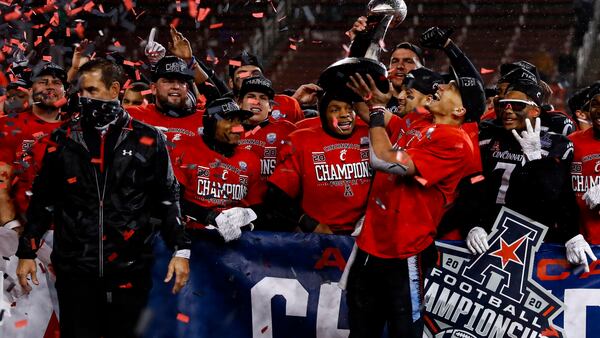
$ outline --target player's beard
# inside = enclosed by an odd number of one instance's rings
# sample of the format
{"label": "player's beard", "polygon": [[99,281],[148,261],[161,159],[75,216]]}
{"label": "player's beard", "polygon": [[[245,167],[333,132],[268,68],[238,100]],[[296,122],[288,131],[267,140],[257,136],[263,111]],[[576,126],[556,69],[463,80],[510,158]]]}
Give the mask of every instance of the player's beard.
{"label": "player's beard", "polygon": [[186,92],[186,96],[181,97],[179,104],[170,103],[168,99],[168,95],[157,95],[156,98],[159,107],[162,112],[168,115],[176,117],[186,116],[189,115],[195,111],[195,103],[188,100],[189,94],[188,96]]}
{"label": "player's beard", "polygon": [[42,109],[43,110],[53,110],[58,108],[53,104],[56,102],[61,98],[58,98],[52,102],[47,102],[49,98],[50,95],[54,95],[58,97],[58,94],[55,92],[50,93],[50,92],[46,93],[43,91],[39,91],[37,92],[33,92],[31,99],[33,104]]}

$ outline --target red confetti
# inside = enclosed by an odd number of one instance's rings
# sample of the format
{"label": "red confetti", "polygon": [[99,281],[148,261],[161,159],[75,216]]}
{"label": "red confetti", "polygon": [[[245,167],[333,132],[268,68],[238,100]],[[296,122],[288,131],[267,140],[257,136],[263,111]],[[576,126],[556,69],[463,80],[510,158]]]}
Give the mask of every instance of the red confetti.
{"label": "red confetti", "polygon": [[133,287],[131,283],[129,281],[128,283],[120,285],[119,284],[119,288],[124,289],[129,289]]}
{"label": "red confetti", "polygon": [[96,164],[100,164],[102,163],[102,159],[98,158],[92,158],[91,161],[91,163]]}
{"label": "red confetti", "polygon": [[47,150],[48,153],[51,153],[56,151],[56,147],[48,147]]}
{"label": "red confetti", "polygon": [[116,41],[112,44],[116,47],[120,47],[121,45],[119,41]]}
{"label": "red confetti", "polygon": [[197,17],[197,21],[201,22],[204,21],[210,12],[212,10],[209,8],[199,8]]}
{"label": "red confetti", "polygon": [[46,55],[42,57],[43,61],[51,62],[52,60],[52,56]]}
{"label": "red confetti", "polygon": [[133,7],[133,5],[132,0],[123,0],[124,4],[125,7],[127,11],[131,10]]}
{"label": "red confetti", "polygon": [[34,41],[34,46],[38,46],[42,41],[42,36],[37,36],[37,38],[35,42]]}
{"label": "red confetti", "polygon": [[216,24],[211,24],[209,27],[209,29],[214,29],[223,27],[223,23],[214,23]]}
{"label": "red confetti", "polygon": [[[261,129],[261,127],[262,126],[258,125],[256,127],[249,131],[245,133],[245,137],[249,137],[247,136],[253,135]],[[232,130],[233,132],[233,129]]]}
{"label": "red confetti", "polygon": [[147,136],[144,136],[140,138],[139,142],[144,145],[148,146],[152,146],[150,145],[154,144],[155,139]]}
{"label": "red confetti", "polygon": [[99,3],[98,8],[101,13],[105,13],[104,9],[101,3],[100,5]]}
{"label": "red confetti", "polygon": [[485,75],[486,74],[490,74],[495,72],[495,70],[493,69],[489,69],[481,67],[483,68],[480,69],[480,73]]}
{"label": "red confetti", "polygon": [[263,12],[255,12],[257,13],[252,13],[252,16],[255,18],[263,18],[264,14]]}
{"label": "red confetti", "polygon": [[481,181],[485,179],[485,177],[481,175],[480,175],[473,177],[470,179],[472,185],[473,184],[474,184]]}
{"label": "red confetti", "polygon": [[30,241],[31,248],[32,250],[36,250],[37,248],[36,242],[34,238],[31,238]]}
{"label": "red confetti", "polygon": [[231,132],[236,133],[242,133],[244,130],[243,126],[239,125],[238,125],[236,126],[235,126],[231,128]]}
{"label": "red confetti", "polygon": [[150,95],[152,94],[152,90],[150,89],[142,91],[139,93],[143,96]]}
{"label": "red confetti", "polygon": [[76,32],[79,38],[83,39],[84,35],[85,28],[81,22],[78,22],[75,28],[75,32]]}
{"label": "red confetti", "polygon": [[426,186],[428,182],[427,180],[421,177],[417,176],[415,176],[416,181],[420,183],[421,185]]}
{"label": "red confetti", "polygon": [[70,37],[71,35],[71,29],[68,27],[67,27],[65,32],[67,37]]}
{"label": "red confetti", "polygon": [[72,178],[68,178],[67,181],[70,184],[76,183],[77,181],[77,177],[70,177]]}
{"label": "red confetti", "polygon": [[21,13],[17,8],[16,10],[12,12],[5,15],[4,17],[5,21],[11,21],[19,19],[21,17]]}
{"label": "red confetti", "polygon": [[189,324],[190,317],[182,313],[178,313],[176,318],[180,321],[187,324],[188,322]]}
{"label": "red confetti", "polygon": [[21,328],[27,326],[28,321],[26,320],[28,319],[21,319],[23,320],[16,321],[14,325],[15,325],[15,328]]}
{"label": "red confetti", "polygon": [[60,21],[58,14],[56,11],[52,17],[49,22],[51,26],[57,27],[59,25]]}
{"label": "red confetti", "polygon": [[180,0],[176,0],[176,8],[177,12],[181,12],[181,2]]}
{"label": "red confetti", "polygon": [[138,81],[142,78],[141,77],[139,69],[135,69],[135,75],[136,81]]}
{"label": "red confetti", "polygon": [[297,46],[293,44],[291,44],[290,43],[289,48],[295,51],[296,49],[297,51]]}
{"label": "red confetti", "polygon": [[45,38],[46,36],[47,38],[52,31],[52,28],[48,27],[44,34]]}
{"label": "red confetti", "polygon": [[83,6],[83,8],[86,12],[90,12],[95,5],[93,1],[91,1],[87,3]]}
{"label": "red confetti", "polygon": [[174,28],[178,28],[177,27],[179,24],[179,20],[180,22],[179,18],[174,18],[171,23],[170,26]]}
{"label": "red confetti", "polygon": [[110,256],[109,254],[108,261],[110,262],[114,261],[117,257],[119,255],[115,252],[113,252]]}
{"label": "red confetti", "polygon": [[135,232],[132,228],[131,230],[128,230],[123,232],[123,236],[126,241],[130,239],[134,233]]}
{"label": "red confetti", "polygon": [[233,60],[229,60],[229,65],[236,67],[241,67],[241,61]]}
{"label": "red confetti", "polygon": [[127,89],[131,87],[131,79],[128,79],[123,86],[124,89]]}
{"label": "red confetti", "polygon": [[135,63],[131,61],[127,60],[124,60],[123,63],[123,65],[131,66],[134,67],[135,65]]}

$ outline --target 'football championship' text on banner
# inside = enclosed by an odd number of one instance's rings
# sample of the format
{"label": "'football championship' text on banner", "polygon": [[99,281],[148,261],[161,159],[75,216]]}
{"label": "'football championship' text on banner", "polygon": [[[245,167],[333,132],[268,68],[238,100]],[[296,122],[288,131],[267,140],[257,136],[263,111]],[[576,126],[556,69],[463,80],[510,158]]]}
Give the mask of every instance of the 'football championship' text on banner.
{"label": "'football championship' text on banner", "polygon": [[[345,236],[289,233],[245,232],[240,240],[224,244],[216,232],[206,231],[195,238],[192,253],[190,281],[178,296],[173,296],[162,280],[171,254],[160,241],[156,246],[157,256],[152,294],[141,324],[148,337],[319,338],[347,338],[349,330],[345,293],[337,286],[354,242],[353,238]],[[423,295],[427,336],[437,338],[509,337],[528,338],[554,337],[583,338],[597,337],[600,330],[600,262],[591,263],[589,273],[566,262],[564,246],[541,243],[546,227],[505,209],[489,237],[490,248],[484,255],[471,255],[461,242],[438,242],[440,257],[426,283]],[[600,256],[600,248],[594,247],[595,254]]]}

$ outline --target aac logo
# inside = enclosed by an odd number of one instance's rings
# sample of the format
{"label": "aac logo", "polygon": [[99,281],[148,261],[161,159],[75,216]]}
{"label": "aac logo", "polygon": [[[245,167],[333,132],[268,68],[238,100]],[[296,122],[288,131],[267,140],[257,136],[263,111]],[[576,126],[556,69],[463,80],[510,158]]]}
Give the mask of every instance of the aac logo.
{"label": "aac logo", "polygon": [[424,297],[426,332],[428,337],[445,338],[531,337],[549,337],[564,338],[563,330],[553,325],[552,320],[562,312],[563,303],[533,280],[534,255],[540,246],[547,230],[545,226],[504,207],[500,212],[489,238],[490,248],[483,255],[473,256],[466,249],[439,242],[440,259],[438,264],[432,271],[425,286]]}

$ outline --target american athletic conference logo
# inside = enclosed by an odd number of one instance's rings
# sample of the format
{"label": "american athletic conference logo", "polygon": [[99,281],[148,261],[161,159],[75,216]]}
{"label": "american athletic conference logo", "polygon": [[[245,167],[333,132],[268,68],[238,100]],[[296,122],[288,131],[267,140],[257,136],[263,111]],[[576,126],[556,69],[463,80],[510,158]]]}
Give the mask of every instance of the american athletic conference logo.
{"label": "american athletic conference logo", "polygon": [[497,218],[489,239],[490,249],[481,256],[471,255],[466,249],[444,243],[438,243],[440,256],[437,264],[426,281],[424,292],[424,298],[426,333],[428,337],[443,338],[483,338],[502,337],[535,338],[549,337],[564,338],[563,330],[552,325],[552,320],[562,312],[562,302],[532,279],[534,255],[539,248],[547,230],[547,227],[504,207]]}

